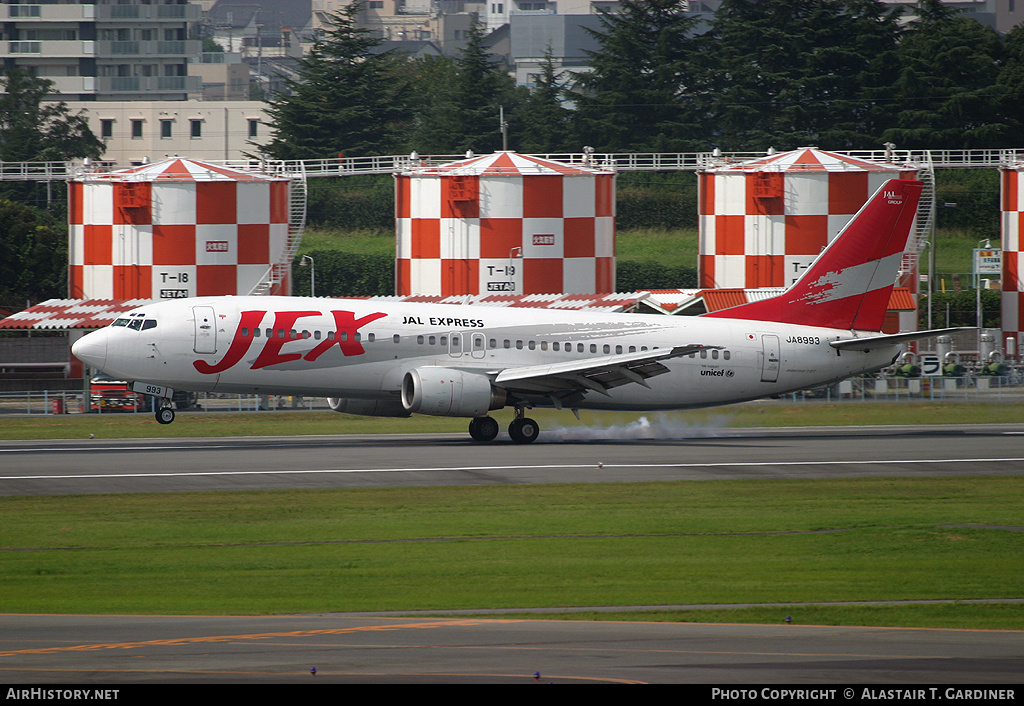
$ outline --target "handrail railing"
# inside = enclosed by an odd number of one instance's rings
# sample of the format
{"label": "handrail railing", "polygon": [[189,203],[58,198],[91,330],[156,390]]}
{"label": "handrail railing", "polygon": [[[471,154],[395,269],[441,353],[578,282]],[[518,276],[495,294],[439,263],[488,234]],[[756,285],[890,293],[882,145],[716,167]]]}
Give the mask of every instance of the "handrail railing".
{"label": "handrail railing", "polygon": [[[397,173],[425,167],[434,166],[464,159],[466,155],[394,155],[303,160],[263,160],[259,159],[205,160],[212,164],[238,169],[274,173],[290,173],[305,172],[306,178]],[[613,169],[617,171],[697,171],[715,168],[737,167],[744,162],[766,157],[766,152],[618,153],[580,152],[530,155],[578,166]],[[994,168],[1024,165],[1024,148],[1009,149],[935,150],[856,150],[836,153],[855,158],[897,165],[931,163],[935,169],[954,168]],[[88,179],[91,174],[100,174],[123,167],[111,162],[94,162],[88,165],[80,161],[54,162],[0,162],[0,181],[53,181],[80,178]]]}

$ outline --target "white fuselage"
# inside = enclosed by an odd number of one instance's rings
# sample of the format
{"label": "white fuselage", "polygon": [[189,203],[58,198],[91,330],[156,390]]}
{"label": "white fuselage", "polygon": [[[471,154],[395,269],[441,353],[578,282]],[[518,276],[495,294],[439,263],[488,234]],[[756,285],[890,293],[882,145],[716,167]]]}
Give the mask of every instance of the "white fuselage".
{"label": "white fuselage", "polygon": [[836,351],[828,341],[851,336],[851,331],[738,319],[625,314],[561,310],[426,304],[319,298],[241,296],[171,300],[141,307],[127,317],[129,324],[108,327],[86,337],[75,346],[97,367],[115,377],[195,391],[317,396],[398,401],[404,374],[418,367],[436,366],[494,377],[502,371],[698,344],[713,348],[662,361],[669,372],[652,377],[647,384],[624,384],[601,394],[589,390],[574,407],[592,409],[647,410],[708,406],[753,399],[824,384],[887,365],[899,351],[897,344],[870,351]]}

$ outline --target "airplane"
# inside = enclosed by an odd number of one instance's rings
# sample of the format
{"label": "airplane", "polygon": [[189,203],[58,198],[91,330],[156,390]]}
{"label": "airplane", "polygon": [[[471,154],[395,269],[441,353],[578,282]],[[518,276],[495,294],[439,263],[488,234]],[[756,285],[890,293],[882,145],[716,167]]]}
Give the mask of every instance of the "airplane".
{"label": "airplane", "polygon": [[541,428],[525,412],[536,407],[578,410],[652,411],[704,407],[757,399],[832,383],[894,363],[904,342],[957,330],[947,329],[885,335],[880,330],[921,194],[921,181],[892,179],[881,187],[793,285],[778,296],[692,317],[301,297],[225,296],[166,300],[138,307],[73,344],[73,354],[87,364],[117,378],[134,381],[133,390],[160,398],[155,418],[166,425],[175,419],[170,400],[173,390],[326,397],[333,411],[402,418],[414,413],[468,418],[471,439],[486,443],[498,437],[499,425],[488,412],[510,406],[516,411],[507,433],[516,444],[534,442]]}

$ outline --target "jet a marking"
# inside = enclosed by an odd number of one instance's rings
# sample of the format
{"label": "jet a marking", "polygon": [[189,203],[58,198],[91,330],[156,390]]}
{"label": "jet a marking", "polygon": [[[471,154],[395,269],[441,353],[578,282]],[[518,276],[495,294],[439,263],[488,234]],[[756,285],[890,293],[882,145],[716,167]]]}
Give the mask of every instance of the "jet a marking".
{"label": "jet a marking", "polygon": [[[471,418],[469,431],[475,441],[495,440],[499,427],[488,412],[508,406],[516,411],[507,432],[516,443],[536,440],[540,427],[524,413],[534,407],[644,411],[712,406],[771,396],[834,382],[891,364],[905,342],[955,329],[882,335],[882,324],[921,193],[921,182],[890,179],[790,287],[777,296],[694,317],[638,315],[567,310],[512,308],[481,308],[453,305],[280,297],[215,297],[169,300],[137,308],[107,327],[82,338],[72,348],[75,355],[95,368],[142,386],[242,393],[326,396],[333,410],[398,418],[414,413]],[[165,397],[156,417],[167,424],[175,416]],[[337,347],[342,355],[327,355]]]}

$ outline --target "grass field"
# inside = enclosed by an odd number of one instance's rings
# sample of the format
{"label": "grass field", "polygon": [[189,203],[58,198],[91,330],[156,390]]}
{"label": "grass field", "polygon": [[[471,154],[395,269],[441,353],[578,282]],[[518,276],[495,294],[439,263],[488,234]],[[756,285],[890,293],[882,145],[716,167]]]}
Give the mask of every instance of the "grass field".
{"label": "grass field", "polygon": [[[1024,599],[1024,477],[966,478],[746,481],[148,494],[63,497],[0,497],[0,612],[80,613],[245,614],[372,610],[478,610],[573,606],[773,604],[732,609],[563,614],[567,618],[780,623],[789,614],[796,623],[1024,629],[1024,605],[967,603],[978,599]],[[160,427],[146,415],[3,419],[0,428],[6,439],[32,435],[77,436],[101,421],[104,436],[160,436],[171,430],[199,434],[285,434],[423,430],[437,421],[463,433],[464,419],[365,420],[332,413],[279,413],[180,415],[174,426]],[[694,424],[759,426],[930,421],[1022,421],[1021,405],[923,404],[743,405],[685,416]],[[870,601],[953,600],[946,605],[816,605],[845,601]],[[611,418],[584,417],[582,424],[615,423]],[[562,412],[557,419],[565,425],[576,420]]]}
{"label": "grass field", "polygon": [[1024,610],[1019,606],[905,606],[863,609],[809,607],[805,619],[798,604],[807,602],[1011,598],[1024,598],[1021,574],[1024,478],[761,481],[197,493],[0,499],[4,527],[0,565],[0,608],[3,612],[231,614],[433,609],[438,610],[580,606],[781,603],[787,606],[733,611],[617,615],[633,619],[781,621],[783,614],[797,613],[797,622],[836,623],[878,620],[886,624],[930,624],[937,619],[962,627],[1024,628]]}
{"label": "grass field", "polygon": [[[618,232],[616,236],[616,255],[619,260],[658,262],[671,267],[681,266],[696,267],[698,260],[698,232],[693,230],[644,229]],[[389,232],[359,231],[348,233],[309,226],[304,233],[300,254],[316,250],[335,250],[359,254],[380,254],[393,256],[395,251],[394,234]],[[968,273],[973,271],[972,250],[978,246],[978,238],[973,232],[955,229],[940,229],[936,236],[936,272],[941,273]],[[921,263],[921,272],[927,272],[927,253],[923,253]],[[952,277],[947,276],[948,285],[952,288]]]}

